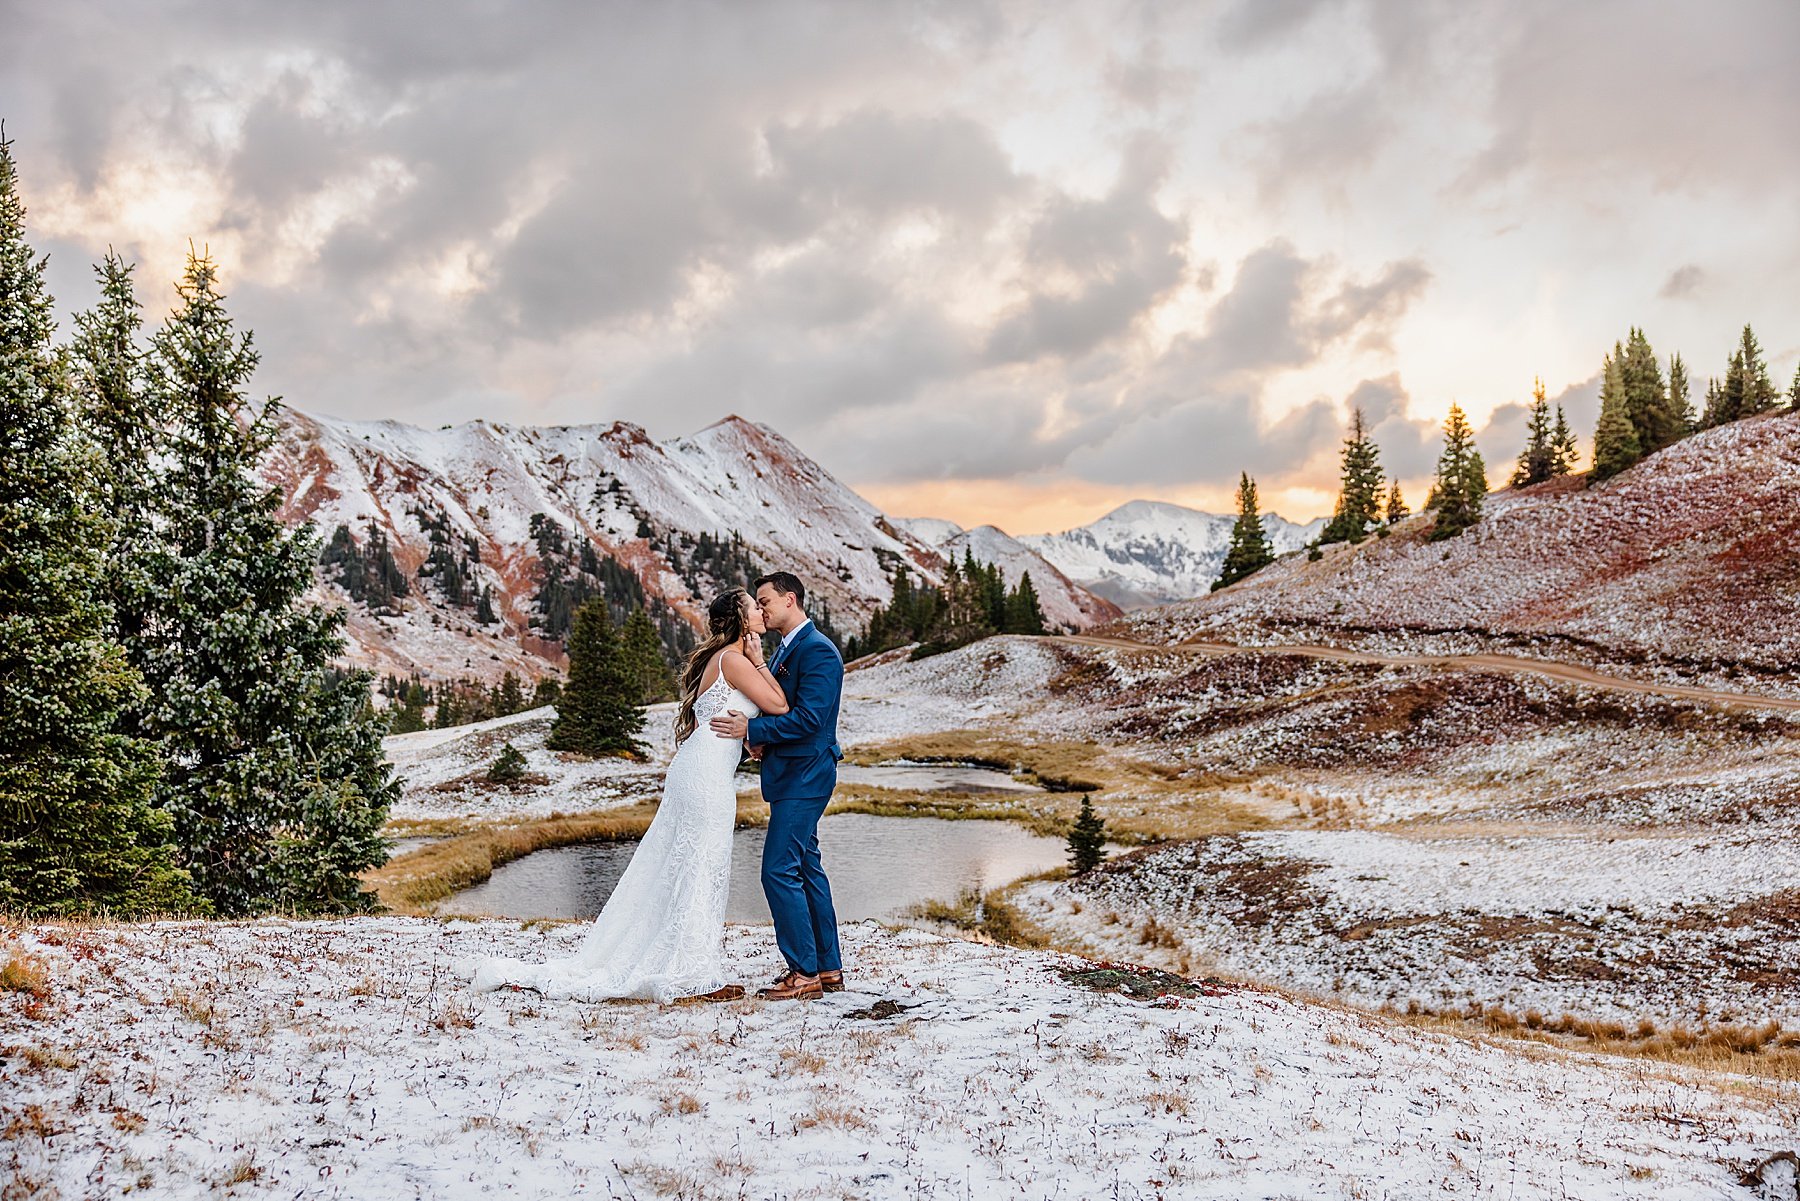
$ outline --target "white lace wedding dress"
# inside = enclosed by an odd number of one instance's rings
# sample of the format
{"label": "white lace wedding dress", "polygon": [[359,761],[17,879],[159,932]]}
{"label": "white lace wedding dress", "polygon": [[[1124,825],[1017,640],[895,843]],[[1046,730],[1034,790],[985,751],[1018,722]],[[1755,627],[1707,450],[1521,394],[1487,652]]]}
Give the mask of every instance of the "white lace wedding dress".
{"label": "white lace wedding dress", "polygon": [[667,773],[662,801],[651,824],[575,957],[536,964],[507,959],[488,960],[477,967],[472,984],[481,991],[512,984],[555,997],[593,1001],[614,998],[646,998],[665,1004],[681,996],[710,992],[724,984],[721,961],[722,928],[728,892],[736,803],[733,777],[741,755],[740,743],[713,735],[707,721],[729,707],[753,717],[760,711],[722,676],[695,701],[696,730],[680,746]]}

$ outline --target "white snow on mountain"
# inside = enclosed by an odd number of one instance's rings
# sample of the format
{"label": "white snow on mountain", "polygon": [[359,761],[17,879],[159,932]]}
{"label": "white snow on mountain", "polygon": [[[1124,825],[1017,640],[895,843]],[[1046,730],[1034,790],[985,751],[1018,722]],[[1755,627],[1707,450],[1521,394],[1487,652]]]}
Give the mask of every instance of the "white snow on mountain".
{"label": "white snow on mountain", "polygon": [[[1128,610],[1202,595],[1218,577],[1236,517],[1209,513],[1163,502],[1138,500],[1123,505],[1088,525],[1059,533],[1022,536],[1018,541],[1061,569],[1070,580]],[[1323,529],[1325,517],[1299,525],[1275,514],[1263,514],[1264,530],[1278,556],[1301,548]]]}
{"label": "white snow on mountain", "polygon": [[931,545],[940,547],[954,537],[964,532],[964,527],[950,520],[927,517],[893,518],[896,526]]}
{"label": "white snow on mountain", "polygon": [[[334,585],[319,586],[324,599],[347,606],[351,662],[382,672],[494,678],[506,670],[534,678],[561,664],[561,647],[537,637],[530,624],[541,573],[529,519],[538,512],[630,570],[650,595],[694,621],[719,584],[674,561],[701,535],[740,537],[758,566],[792,570],[827,604],[836,627],[848,634],[891,597],[891,575],[902,563],[927,583],[941,579],[942,557],[934,545],[896,524],[769,427],[731,416],[692,435],[659,442],[628,422],[535,428],[480,421],[430,430],[393,421],[349,421],[284,409],[277,440],[261,471],[283,491],[286,521],[314,520],[323,539],[342,523],[363,541],[372,525],[382,529],[411,588],[395,614],[377,615],[354,603]],[[428,522],[442,519],[459,544],[466,538],[478,550],[474,589],[491,588],[498,623],[479,625],[470,608],[451,604],[418,571],[432,550]],[[1107,611],[1077,586],[1046,577],[1036,583],[1043,601],[1078,625],[1085,610]]]}

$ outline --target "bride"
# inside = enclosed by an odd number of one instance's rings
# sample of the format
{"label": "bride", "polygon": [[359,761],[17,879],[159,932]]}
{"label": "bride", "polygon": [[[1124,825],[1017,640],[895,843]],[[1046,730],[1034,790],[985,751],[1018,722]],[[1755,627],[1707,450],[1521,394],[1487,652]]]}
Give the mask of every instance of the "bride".
{"label": "bride", "polygon": [[741,743],[711,735],[706,722],[729,707],[750,714],[787,712],[784,694],[765,666],[760,638],[766,629],[759,607],[742,588],[732,588],[718,595],[708,607],[708,637],[687,660],[680,677],[681,701],[675,731],[678,748],[666,776],[662,801],[649,828],[575,957],[538,964],[506,959],[489,960],[477,967],[473,983],[481,991],[513,984],[554,997],[589,1001],[632,997],[667,1003],[685,995],[734,1000],[743,990],[723,983],[721,949],[736,808],[733,777],[742,753]]}

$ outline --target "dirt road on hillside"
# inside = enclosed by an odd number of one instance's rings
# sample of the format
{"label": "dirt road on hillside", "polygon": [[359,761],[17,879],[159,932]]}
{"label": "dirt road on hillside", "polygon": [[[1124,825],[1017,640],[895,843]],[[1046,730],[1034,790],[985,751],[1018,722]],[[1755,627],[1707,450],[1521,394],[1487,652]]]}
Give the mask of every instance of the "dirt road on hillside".
{"label": "dirt road on hillside", "polygon": [[1067,634],[1063,641],[1125,650],[1156,651],[1212,656],[1243,654],[1290,655],[1389,666],[1416,666],[1432,668],[1481,668],[1536,675],[1579,685],[1701,701],[1727,706],[1789,710],[1800,710],[1800,699],[1726,691],[1611,676],[1578,666],[1552,661],[1497,654],[1443,655],[1387,655],[1312,644],[1248,646],[1194,639],[1173,645],[1143,643],[1124,639]]}

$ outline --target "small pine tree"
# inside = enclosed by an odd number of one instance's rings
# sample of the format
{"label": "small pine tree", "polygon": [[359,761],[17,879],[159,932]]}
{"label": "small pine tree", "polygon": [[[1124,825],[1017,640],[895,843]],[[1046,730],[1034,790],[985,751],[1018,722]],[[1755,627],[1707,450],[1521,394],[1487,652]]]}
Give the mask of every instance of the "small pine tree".
{"label": "small pine tree", "polygon": [[1067,837],[1068,856],[1072,873],[1079,875],[1093,870],[1104,859],[1105,831],[1104,821],[1093,810],[1090,794],[1084,794],[1080,810]]}
{"label": "small pine tree", "polygon": [[538,708],[555,705],[559,702],[561,694],[561,683],[556,677],[548,676],[537,681],[532,698],[532,708]]}
{"label": "small pine tree", "polygon": [[522,780],[526,774],[527,762],[524,756],[509,740],[503,746],[498,756],[490,765],[485,777],[489,782],[499,784],[511,784]]}
{"label": "small pine tree", "polygon": [[1038,636],[1047,634],[1047,625],[1035,587],[1028,572],[1022,572],[1019,583],[1007,594],[1004,631],[1008,633]]}
{"label": "small pine tree", "polygon": [[1390,484],[1385,507],[1385,519],[1387,524],[1391,526],[1410,516],[1410,509],[1405,500],[1398,479],[1394,479]]}
{"label": "small pine tree", "polygon": [[644,608],[640,607],[633,610],[624,625],[620,636],[621,650],[639,683],[640,704],[652,704],[675,699],[674,677],[663,652],[663,644],[656,626]]}
{"label": "small pine tree", "polygon": [[1571,474],[1579,457],[1579,449],[1576,437],[1560,403],[1557,407],[1552,439],[1553,455],[1553,474],[1559,477]]}
{"label": "small pine tree", "polygon": [[495,624],[498,620],[492,602],[492,591],[491,586],[485,586],[481,592],[476,609],[476,620],[479,624],[486,625]]}
{"label": "small pine tree", "polygon": [[1673,354],[1669,363],[1667,403],[1668,411],[1678,431],[1678,436],[1683,437],[1692,432],[1696,425],[1696,417],[1690,393],[1690,386],[1685,363],[1679,354]]}
{"label": "small pine tree", "polygon": [[549,749],[571,751],[592,756],[638,756],[643,749],[637,739],[645,720],[639,707],[643,681],[621,648],[603,597],[593,597],[577,608],[568,641],[569,673],[557,706],[558,715],[545,744]]}
{"label": "small pine tree", "polygon": [[1630,468],[1642,458],[1642,451],[1627,406],[1619,363],[1616,356],[1609,356],[1606,362],[1601,398],[1601,408],[1595,435],[1594,462],[1594,476],[1601,481]]}
{"label": "small pine tree", "polygon": [[1226,587],[1250,575],[1273,562],[1275,557],[1261,519],[1256,485],[1246,472],[1241,472],[1237,498],[1237,514],[1219,576],[1210,587],[1214,591]]}
{"label": "small pine tree", "polygon": [[1378,449],[1367,431],[1361,408],[1353,408],[1350,430],[1342,452],[1341,488],[1334,515],[1320,536],[1321,543],[1344,542],[1360,543],[1366,537],[1369,529],[1378,522],[1384,474],[1380,466]]}
{"label": "small pine tree", "polygon": [[52,346],[53,302],[44,285],[43,264],[25,240],[25,214],[9,142],[0,137],[0,682],[0,908],[37,916],[102,910],[122,917],[195,907],[186,875],[177,868],[170,818],[153,806],[153,790],[162,765],[156,745],[116,732],[120,711],[145,697],[143,683],[110,631],[107,552],[118,530],[102,513],[104,472],[99,454],[79,435],[70,402],[67,363]]}
{"label": "small pine tree", "polygon": [[1513,487],[1531,486],[1548,480],[1557,474],[1555,437],[1545,387],[1541,378],[1534,382],[1533,398],[1528,417],[1527,443],[1519,458],[1511,483]]}
{"label": "small pine tree", "polygon": [[1712,427],[1769,411],[1777,406],[1780,398],[1771,379],[1758,341],[1751,326],[1747,324],[1743,330],[1739,344],[1730,358],[1724,380],[1709,392],[1704,424]]}
{"label": "small pine tree", "polygon": [[1789,408],[1794,411],[1800,411],[1800,365],[1797,365],[1794,379],[1791,384],[1787,397]]}
{"label": "small pine tree", "polygon": [[1445,445],[1439,460],[1434,488],[1436,519],[1430,535],[1430,540],[1439,540],[1458,535],[1479,521],[1487,489],[1482,458],[1474,443],[1473,432],[1459,406],[1452,403],[1445,425]]}

